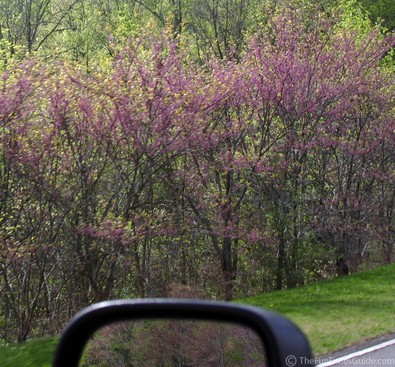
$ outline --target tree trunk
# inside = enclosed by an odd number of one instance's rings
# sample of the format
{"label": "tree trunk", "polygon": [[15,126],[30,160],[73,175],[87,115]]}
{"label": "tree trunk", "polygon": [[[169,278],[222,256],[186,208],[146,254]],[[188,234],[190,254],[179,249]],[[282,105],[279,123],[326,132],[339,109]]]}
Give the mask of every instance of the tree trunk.
{"label": "tree trunk", "polygon": [[224,295],[226,301],[231,301],[233,298],[233,293],[234,283],[236,276],[237,259],[236,258],[234,252],[232,248],[232,239],[228,237],[223,238],[222,255],[222,269],[224,284]]}

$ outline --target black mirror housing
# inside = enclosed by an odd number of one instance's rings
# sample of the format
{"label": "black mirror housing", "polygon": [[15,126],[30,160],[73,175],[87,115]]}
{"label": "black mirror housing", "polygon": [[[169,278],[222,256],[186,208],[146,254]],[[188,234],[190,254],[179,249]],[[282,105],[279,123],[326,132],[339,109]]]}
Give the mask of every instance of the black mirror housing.
{"label": "black mirror housing", "polygon": [[231,322],[251,328],[261,339],[267,353],[267,362],[269,366],[285,367],[312,366],[313,355],[308,340],[298,327],[286,318],[275,313],[255,307],[223,302],[182,299],[140,299],[136,300],[121,300],[107,301],[92,305],[78,313],[69,323],[62,334],[53,363],[53,367],[78,367],[84,348],[86,344],[95,331],[111,323],[124,321],[144,319],[190,319],[210,321]]}

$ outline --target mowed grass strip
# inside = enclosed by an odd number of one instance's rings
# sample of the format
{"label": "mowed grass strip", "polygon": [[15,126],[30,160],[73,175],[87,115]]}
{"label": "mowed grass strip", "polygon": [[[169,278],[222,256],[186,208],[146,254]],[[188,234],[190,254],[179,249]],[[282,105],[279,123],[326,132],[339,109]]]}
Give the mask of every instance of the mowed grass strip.
{"label": "mowed grass strip", "polygon": [[395,331],[395,264],[382,266],[372,270],[338,278],[294,289],[261,294],[251,298],[241,300],[241,302],[265,308],[283,314],[297,324],[305,333],[310,341],[313,350],[316,355],[323,355],[372,338]]}
{"label": "mowed grass strip", "polygon": [[0,367],[51,367],[54,354],[58,339],[59,338],[50,338],[46,339],[37,339],[18,344],[14,344],[0,345]]}

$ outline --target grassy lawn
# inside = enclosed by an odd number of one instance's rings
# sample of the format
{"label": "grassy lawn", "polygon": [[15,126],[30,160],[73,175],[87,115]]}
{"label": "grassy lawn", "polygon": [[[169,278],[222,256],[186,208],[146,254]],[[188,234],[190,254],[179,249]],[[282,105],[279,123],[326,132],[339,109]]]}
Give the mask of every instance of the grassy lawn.
{"label": "grassy lawn", "polygon": [[381,335],[395,331],[395,264],[365,272],[314,284],[309,286],[259,295],[255,297],[241,300],[241,302],[263,307],[283,314],[293,321],[305,332],[309,339],[315,354],[320,355]]}
{"label": "grassy lawn", "polygon": [[[239,302],[255,305],[283,314],[292,320],[307,334],[315,354],[320,355],[331,352],[364,340],[395,331],[395,264],[352,275],[300,288],[269,293],[259,295],[255,297],[241,300]],[[0,367],[50,367],[57,340],[53,338],[44,340],[34,340],[18,345],[0,346]]]}
{"label": "grassy lawn", "polygon": [[56,338],[51,338],[49,339],[43,339],[33,340],[17,345],[10,345],[4,346],[0,345],[0,367],[50,367],[51,365],[53,356],[58,339]]}

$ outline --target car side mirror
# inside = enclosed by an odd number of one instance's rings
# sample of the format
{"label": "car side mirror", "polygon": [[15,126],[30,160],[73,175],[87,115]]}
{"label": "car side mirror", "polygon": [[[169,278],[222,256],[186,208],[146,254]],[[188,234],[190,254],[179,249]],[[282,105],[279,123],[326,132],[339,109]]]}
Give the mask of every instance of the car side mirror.
{"label": "car side mirror", "polygon": [[[310,346],[307,339],[297,326],[281,315],[255,307],[222,302],[183,299],[143,299],[139,300],[121,300],[101,302],[84,309],[73,318],[66,327],[60,339],[55,355],[53,367],[80,367],[111,366],[116,365],[117,357],[114,353],[123,354],[122,359],[129,358],[128,365],[139,366],[155,366],[160,355],[161,363],[167,366],[266,366],[287,367],[310,366],[313,358]],[[225,354],[233,356],[227,364]],[[221,355],[221,364],[214,359]],[[182,358],[184,364],[180,364]]]}

